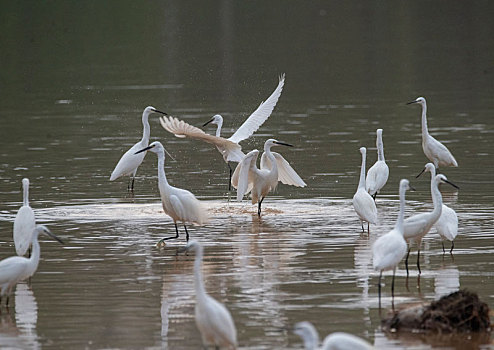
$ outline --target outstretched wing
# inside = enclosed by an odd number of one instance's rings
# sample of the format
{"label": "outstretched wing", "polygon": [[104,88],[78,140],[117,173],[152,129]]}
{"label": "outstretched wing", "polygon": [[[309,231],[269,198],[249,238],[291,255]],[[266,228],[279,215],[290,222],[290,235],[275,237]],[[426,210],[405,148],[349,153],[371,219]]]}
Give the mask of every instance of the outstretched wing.
{"label": "outstretched wing", "polygon": [[259,152],[258,150],[254,150],[249,152],[238,165],[232,178],[232,182],[233,186],[237,188],[237,201],[241,201],[244,195],[249,192],[252,188],[253,184],[253,178],[250,169],[252,164],[256,164],[257,159]]}
{"label": "outstretched wing", "polygon": [[[299,187],[305,187],[306,184],[290,165],[280,154],[275,152],[271,152],[275,158],[278,168],[278,180],[284,184],[291,185]],[[272,165],[271,162],[264,152],[261,158],[261,169],[271,169]]]}
{"label": "outstretched wing", "polygon": [[282,91],[284,84],[285,76],[286,75],[282,74],[279,79],[279,83],[277,87],[266,101],[262,102],[259,106],[228,140],[232,141],[237,143],[248,138],[268,119],[277,103]]}

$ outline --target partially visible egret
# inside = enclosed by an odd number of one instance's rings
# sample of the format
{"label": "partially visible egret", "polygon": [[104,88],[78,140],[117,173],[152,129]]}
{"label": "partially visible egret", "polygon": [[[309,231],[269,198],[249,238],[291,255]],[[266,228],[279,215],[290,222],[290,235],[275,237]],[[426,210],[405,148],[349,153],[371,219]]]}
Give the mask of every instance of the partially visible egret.
{"label": "partially visible egret", "polygon": [[39,234],[43,233],[55,239],[59,242],[63,244],[63,241],[49,231],[47,227],[43,225],[38,225],[31,233],[31,237],[32,253],[30,258],[27,258],[19,256],[9,257],[0,261],[0,284],[1,288],[0,297],[0,302],[1,304],[1,299],[5,294],[7,297],[6,304],[8,307],[9,296],[13,288],[17,283],[30,277],[36,272],[39,263],[40,255],[40,246],[38,240]]}
{"label": "partially visible egret", "polygon": [[381,284],[382,272],[388,270],[393,270],[392,286],[391,287],[392,296],[394,299],[394,284],[396,267],[406,254],[407,252],[407,244],[404,237],[404,220],[405,198],[406,191],[410,189],[409,181],[405,179],[401,179],[399,188],[400,206],[398,217],[394,228],[386,234],[378,238],[372,247],[373,259],[373,265],[374,269],[380,272],[378,288],[379,300],[379,306],[381,301]]}
{"label": "partially visible egret", "polygon": [[261,158],[260,169],[256,166],[259,150],[253,150],[246,155],[236,168],[232,178],[232,184],[237,190],[237,201],[241,201],[245,194],[251,192],[252,204],[258,203],[258,215],[261,216],[261,206],[262,202],[268,193],[275,190],[279,181],[285,184],[304,188],[306,184],[284,158],[279,154],[275,152],[271,152],[271,147],[279,145],[293,147],[292,145],[272,139],[268,139],[264,145],[264,152]]}
{"label": "partially visible egret", "polygon": [[[454,240],[458,233],[458,218],[456,212],[451,208],[444,204],[443,203],[441,214],[439,218],[433,226],[441,237],[442,249],[443,247],[443,253],[445,252],[444,243],[444,239],[451,241],[451,246],[450,253],[452,253],[454,246]],[[424,169],[417,177],[421,175],[423,172],[428,171],[431,173],[431,178],[434,178],[436,175],[435,166],[431,163],[427,163]]]}
{"label": "partially visible egret", "polygon": [[[336,332],[329,335],[324,339],[322,347],[320,349],[325,350],[370,350],[374,348],[366,341],[354,335],[342,332]],[[295,324],[294,333],[300,336],[304,342],[305,350],[315,350],[319,349],[319,335],[314,326],[310,322],[305,321]]]}
{"label": "partially visible egret", "polygon": [[276,105],[283,89],[285,78],[283,73],[279,79],[279,84],[268,99],[260,104],[258,108],[249,116],[233,135],[226,139],[221,136],[221,130],[223,123],[223,118],[220,114],[215,115],[207,122],[203,126],[210,124],[216,124],[217,128],[215,136],[207,134],[202,130],[176,118],[170,117],[161,117],[160,121],[163,128],[176,136],[181,138],[188,137],[201,140],[210,143],[214,145],[222,155],[229,168],[229,180],[228,185],[230,190],[231,179],[233,170],[228,162],[241,162],[245,154],[241,150],[240,142],[248,138],[268,119]]}
{"label": "partially visible egret", "polygon": [[195,250],[194,274],[194,284],[196,297],[195,314],[196,325],[201,334],[203,346],[211,346],[222,347],[230,349],[236,349],[237,345],[237,332],[231,314],[225,306],[207,294],[204,284],[201,269],[203,254],[203,248],[201,244],[196,241],[190,241],[187,245],[187,249],[191,249]]}
{"label": "partially visible egret", "polygon": [[167,115],[167,113],[157,110],[153,107],[149,106],[144,109],[142,116],[143,132],[143,138],[129,149],[120,159],[112,173],[109,181],[113,181],[122,176],[130,176],[132,180],[129,180],[128,189],[129,190],[133,191],[135,176],[138,168],[144,159],[146,153],[136,154],[136,152],[148,146],[150,137],[150,126],[148,120],[150,113],[158,113]]}
{"label": "partially visible egret", "polygon": [[27,252],[31,244],[32,238],[32,234],[36,226],[34,211],[29,205],[29,179],[25,178],[22,179],[23,195],[23,204],[18,211],[14,221],[13,230],[13,237],[16,251],[17,255],[22,256]]}
{"label": "partially visible egret", "polygon": [[408,218],[404,221],[404,237],[409,243],[408,254],[407,252],[405,263],[408,277],[409,272],[408,267],[408,259],[412,243],[416,242],[418,250],[417,263],[419,274],[421,274],[420,263],[420,252],[421,242],[423,238],[430,230],[442,214],[442,197],[438,187],[440,183],[447,183],[458,189],[456,185],[448,181],[445,175],[439,174],[434,177],[431,177],[431,192],[434,208],[432,212],[423,213],[417,214]]}
{"label": "partially visible egret", "polygon": [[382,136],[382,129],[377,129],[376,146],[377,147],[378,159],[372,167],[368,170],[366,180],[366,190],[373,198],[375,200],[377,195],[387,182],[389,174],[389,170],[388,166],[385,161],[383,145]]}
{"label": "partially visible egret", "polygon": [[440,166],[444,167],[451,166],[456,167],[458,166],[457,162],[454,157],[448,149],[448,148],[429,134],[427,124],[427,108],[426,101],[424,97],[419,97],[415,100],[407,103],[408,104],[419,103],[422,107],[422,145],[423,151],[426,156],[434,165],[438,170]]}
{"label": "partially visible egret", "polygon": [[165,150],[163,146],[159,141],[155,141],[148,146],[135,153],[142,153],[148,150],[156,154],[158,158],[158,185],[162,202],[163,209],[166,214],[171,217],[174,222],[176,232],[176,236],[164,238],[159,241],[158,245],[169,239],[175,239],[179,237],[177,221],[182,222],[186,233],[186,240],[189,241],[189,235],[186,227],[186,223],[195,223],[200,225],[207,221],[207,212],[198,199],[189,191],[171,186],[168,182],[166,176],[164,169],[165,159]]}
{"label": "partially visible egret", "polygon": [[362,155],[362,159],[360,175],[359,183],[358,188],[353,198],[352,202],[355,210],[360,219],[362,227],[362,232],[366,232],[365,231],[363,224],[364,221],[368,223],[368,233],[370,232],[369,223],[376,224],[377,222],[377,210],[376,205],[374,200],[371,196],[366,190],[366,148],[361,146],[360,151]]}

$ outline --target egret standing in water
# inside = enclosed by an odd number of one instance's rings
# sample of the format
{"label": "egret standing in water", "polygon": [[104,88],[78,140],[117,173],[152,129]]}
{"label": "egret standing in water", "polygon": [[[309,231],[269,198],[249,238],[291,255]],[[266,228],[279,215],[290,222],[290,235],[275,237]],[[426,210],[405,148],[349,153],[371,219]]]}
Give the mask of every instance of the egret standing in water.
{"label": "egret standing in water", "polygon": [[0,261],[0,284],[1,288],[0,297],[0,305],[1,303],[1,297],[7,295],[6,306],[8,306],[9,296],[13,288],[17,283],[30,277],[36,272],[39,263],[40,255],[40,246],[38,240],[39,234],[43,233],[57,240],[58,242],[63,243],[59,238],[49,231],[47,227],[43,225],[38,225],[31,233],[32,254],[30,258],[28,258],[17,256],[7,258]]}
{"label": "egret standing in water", "polygon": [[445,167],[450,166],[457,167],[458,165],[456,160],[447,147],[430,135],[428,131],[427,120],[427,107],[425,98],[419,96],[416,100],[406,103],[408,104],[419,103],[422,107],[422,145],[423,151],[426,156],[434,165],[439,173],[439,167]]}
{"label": "egret standing in water", "polygon": [[355,210],[360,219],[362,227],[362,232],[366,232],[363,225],[364,220],[368,225],[368,233],[370,233],[370,223],[375,224],[377,223],[377,210],[375,202],[371,195],[367,192],[366,187],[366,148],[361,146],[360,151],[362,158],[360,176],[358,188],[353,198],[352,202]]}
{"label": "egret standing in water", "polygon": [[129,149],[120,159],[112,173],[109,181],[113,181],[122,176],[130,176],[131,178],[128,185],[128,190],[133,191],[135,176],[138,168],[144,159],[146,153],[136,154],[136,152],[149,145],[150,133],[150,127],[148,119],[151,113],[159,113],[167,116],[167,113],[157,110],[153,107],[149,106],[144,109],[142,116],[143,132],[143,138]]}
{"label": "egret standing in water", "polygon": [[231,314],[225,306],[207,294],[204,284],[201,269],[203,254],[203,248],[201,244],[195,241],[192,241],[187,244],[187,249],[191,249],[195,250],[194,274],[194,284],[196,297],[195,314],[196,325],[201,334],[203,346],[210,346],[221,347],[231,349],[236,349],[237,345],[237,332]]}
{"label": "egret standing in water", "polygon": [[16,251],[17,255],[21,256],[25,255],[30,247],[32,239],[32,234],[34,230],[36,225],[34,211],[29,205],[29,179],[25,178],[22,179],[23,195],[23,204],[18,211],[14,221],[13,230],[13,237]]}
{"label": "egret standing in water", "polygon": [[178,137],[188,137],[198,139],[213,144],[222,155],[229,168],[229,180],[228,184],[230,192],[230,186],[233,170],[230,165],[230,162],[241,162],[245,154],[241,150],[240,142],[248,138],[268,119],[276,105],[283,89],[285,78],[284,74],[280,77],[278,86],[267,100],[261,103],[259,107],[250,115],[231,137],[227,139],[220,136],[223,123],[223,117],[218,114],[214,116],[202,126],[206,126],[209,123],[217,125],[217,128],[215,136],[207,134],[202,130],[176,118],[170,117],[161,117],[160,121],[163,128]]}
{"label": "egret standing in water", "polygon": [[430,230],[442,214],[442,197],[438,187],[440,183],[447,183],[458,189],[458,186],[448,181],[445,175],[440,174],[433,177],[431,177],[431,192],[434,208],[432,212],[417,214],[408,218],[404,222],[404,237],[409,243],[408,254],[407,252],[405,263],[408,277],[409,272],[408,267],[408,261],[411,245],[416,241],[418,250],[417,261],[417,267],[420,275],[421,274],[420,263],[420,254],[421,242],[423,238]]}
{"label": "egret standing in water", "polygon": [[405,197],[406,191],[410,189],[409,181],[403,178],[400,182],[399,192],[400,202],[400,207],[398,217],[394,228],[386,234],[378,238],[372,247],[373,259],[373,265],[374,269],[380,272],[378,288],[379,300],[379,307],[381,304],[381,284],[382,272],[388,270],[393,270],[392,287],[391,285],[392,297],[394,299],[394,284],[396,267],[406,254],[407,252],[407,244],[404,237],[404,219]]}
{"label": "egret standing in water", "polygon": [[175,239],[179,237],[177,221],[182,222],[186,233],[186,240],[189,241],[189,235],[187,230],[186,223],[195,223],[200,225],[207,221],[207,213],[198,199],[189,191],[171,186],[168,182],[166,176],[164,169],[165,159],[165,150],[163,146],[159,141],[155,141],[148,146],[138,151],[137,154],[145,152],[148,150],[156,154],[158,158],[158,185],[162,202],[163,209],[166,214],[171,217],[174,222],[176,232],[176,236],[164,238],[159,241],[158,245],[169,239]]}
{"label": "egret standing in water", "polygon": [[377,129],[376,134],[377,134],[376,141],[377,151],[378,155],[378,159],[372,167],[368,170],[366,180],[366,190],[373,198],[375,200],[377,195],[387,182],[389,174],[389,169],[385,161],[382,137],[382,129]]}
{"label": "egret standing in water", "polygon": [[[441,238],[443,253],[445,253],[444,243],[444,239],[451,241],[451,246],[450,253],[451,255],[454,247],[454,240],[458,233],[458,218],[456,212],[451,208],[443,204],[441,214],[439,218],[433,226],[437,231]],[[423,172],[428,171],[431,173],[431,179],[436,177],[436,173],[435,168],[432,163],[427,163],[424,169],[417,177],[419,177]]]}
{"label": "egret standing in water", "polygon": [[261,216],[261,206],[262,202],[268,193],[275,190],[279,181],[285,184],[304,188],[306,184],[284,158],[279,154],[275,152],[271,152],[271,147],[280,145],[292,147],[292,145],[272,139],[268,139],[264,145],[264,152],[261,158],[261,170],[256,167],[259,150],[253,150],[246,155],[236,168],[232,178],[232,184],[237,190],[237,201],[241,201],[244,195],[251,192],[252,204],[258,203],[258,215]]}

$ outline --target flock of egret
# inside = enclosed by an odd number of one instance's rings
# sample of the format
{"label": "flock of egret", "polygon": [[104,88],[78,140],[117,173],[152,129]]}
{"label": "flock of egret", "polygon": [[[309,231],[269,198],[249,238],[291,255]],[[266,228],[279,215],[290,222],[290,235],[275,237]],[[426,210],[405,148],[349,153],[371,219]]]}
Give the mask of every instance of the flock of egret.
{"label": "flock of egret", "polygon": [[[271,138],[265,141],[259,169],[257,163],[259,151],[253,150],[244,155],[239,142],[248,138],[268,119],[280,98],[285,79],[283,74],[276,88],[267,100],[252,113],[230,138],[221,137],[223,118],[218,114],[203,125],[217,124],[216,135],[211,135],[196,127],[149,106],[145,108],[142,115],[143,131],[142,139],[133,146],[121,157],[111,175],[110,182],[122,176],[130,176],[128,190],[133,191],[136,172],[148,151],[156,154],[158,162],[158,185],[164,212],[174,221],[176,235],[160,239],[159,245],[170,239],[179,238],[178,223],[183,225],[187,241],[186,250],[195,250],[194,279],[196,299],[195,320],[205,346],[211,345],[228,348],[237,348],[237,335],[232,316],[224,305],[215,300],[206,293],[201,271],[203,248],[199,242],[190,240],[186,225],[192,223],[201,225],[208,220],[208,213],[199,200],[190,191],[174,187],[168,183],[164,168],[166,148],[158,141],[149,144],[150,132],[149,117],[151,113],[163,114],[159,121],[163,128],[176,136],[197,139],[213,144],[222,155],[230,170],[229,184],[236,188],[238,202],[250,193],[253,204],[257,204],[260,217],[262,202],[269,193],[275,190],[279,182],[301,188],[307,185],[281,154],[271,151],[272,146],[293,146]],[[411,245],[415,242],[418,246],[417,265],[420,274],[420,245],[422,239],[434,225],[442,238],[452,242],[451,251],[458,231],[458,219],[454,210],[443,204],[439,187],[440,183],[447,183],[455,187],[443,174],[435,174],[440,166],[457,166],[457,162],[445,146],[429,135],[427,127],[426,102],[422,96],[411,102],[422,104],[422,141],[423,151],[430,161],[419,176],[425,171],[431,172],[431,192],[434,208],[432,212],[417,214],[405,219],[405,192],[411,189],[408,179],[401,179],[399,187],[399,211],[395,227],[377,239],[372,247],[374,269],[379,271],[379,304],[381,299],[381,280],[383,271],[394,270],[391,291],[394,297],[394,280],[396,267],[404,257],[408,276],[408,257]],[[36,226],[34,213],[29,204],[29,179],[23,179],[23,204],[14,220],[13,235],[17,255],[0,261],[0,274],[1,296],[8,296],[15,284],[33,275],[37,268],[40,256],[38,235],[43,233],[63,243],[43,225]],[[366,147],[361,147],[362,162],[358,187],[352,202],[364,230],[364,222],[370,235],[370,224],[376,224],[378,220],[376,197],[388,180],[389,168],[385,161],[382,136],[383,130],[378,128],[376,140],[378,159],[366,174]],[[359,338],[345,333],[334,333],[324,340],[322,349],[370,349],[371,345]],[[313,325],[307,322],[295,324],[294,332],[302,337],[306,349],[318,349],[319,337]],[[29,258],[24,257],[28,249],[32,249]],[[238,163],[234,171],[231,166],[232,161]]]}

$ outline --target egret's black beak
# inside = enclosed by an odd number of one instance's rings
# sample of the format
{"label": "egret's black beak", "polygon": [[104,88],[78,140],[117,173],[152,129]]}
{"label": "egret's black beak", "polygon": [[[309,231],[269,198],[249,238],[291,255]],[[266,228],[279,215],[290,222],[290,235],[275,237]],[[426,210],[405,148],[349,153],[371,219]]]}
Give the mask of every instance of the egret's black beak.
{"label": "egret's black beak", "polygon": [[447,180],[444,180],[445,183],[447,183],[457,189],[460,189],[459,186],[458,186],[451,182]]}
{"label": "egret's black beak", "polygon": [[64,242],[59,238],[48,230],[44,230],[45,233],[51,237],[59,242],[59,243],[64,244]]}
{"label": "egret's black beak", "polygon": [[415,177],[417,178],[421,176],[426,170],[426,168],[425,168]]}
{"label": "egret's black beak", "polygon": [[165,112],[163,112],[156,109],[152,110],[157,113],[160,113],[164,115],[169,115]]}
{"label": "egret's black beak", "polygon": [[407,105],[415,103],[417,103],[417,101],[413,100],[415,101],[411,101],[406,103]]}
{"label": "egret's black beak", "polygon": [[277,141],[273,142],[279,145],[282,145],[290,147],[294,147],[293,145],[286,143]]}
{"label": "egret's black beak", "polygon": [[416,191],[416,189],[409,184],[409,189],[412,191]]}
{"label": "egret's black beak", "polygon": [[154,145],[151,145],[147,147],[136,152],[135,154],[139,154],[140,153],[148,150],[154,147]]}
{"label": "egret's black beak", "polygon": [[211,119],[205,123],[204,122],[203,127],[214,121],[214,118]]}

